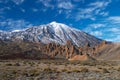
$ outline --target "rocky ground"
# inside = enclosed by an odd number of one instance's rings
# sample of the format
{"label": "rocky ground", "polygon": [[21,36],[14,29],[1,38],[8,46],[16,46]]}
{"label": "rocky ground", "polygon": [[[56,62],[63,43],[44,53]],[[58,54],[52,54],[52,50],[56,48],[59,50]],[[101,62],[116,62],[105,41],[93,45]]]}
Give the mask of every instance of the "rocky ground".
{"label": "rocky ground", "polygon": [[76,61],[72,62],[64,60],[0,60],[0,80],[120,80],[120,61],[80,61]]}

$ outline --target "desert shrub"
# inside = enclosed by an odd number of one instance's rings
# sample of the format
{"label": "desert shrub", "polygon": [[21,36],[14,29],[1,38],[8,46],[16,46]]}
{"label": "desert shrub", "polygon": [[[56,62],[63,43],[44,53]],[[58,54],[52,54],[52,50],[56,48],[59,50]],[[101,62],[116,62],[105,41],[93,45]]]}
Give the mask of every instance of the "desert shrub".
{"label": "desert shrub", "polygon": [[120,72],[120,67],[116,70]]}
{"label": "desert shrub", "polygon": [[35,69],[35,70],[30,71],[30,76],[38,76],[39,75],[39,71]]}
{"label": "desert shrub", "polygon": [[27,72],[25,72],[22,74],[28,77],[34,77],[39,75],[39,71],[35,69],[31,70]]}
{"label": "desert shrub", "polygon": [[67,72],[68,70],[67,69],[63,69],[62,72]]}
{"label": "desert shrub", "polygon": [[102,67],[98,67],[98,69],[102,69]]}
{"label": "desert shrub", "polygon": [[12,74],[17,74],[17,72],[18,71],[14,70],[13,69]]}
{"label": "desert shrub", "polygon": [[75,72],[78,73],[82,71],[78,70],[74,70],[71,72]]}
{"label": "desert shrub", "polygon": [[29,62],[27,63],[31,66],[34,66],[36,64],[33,62]]}
{"label": "desert shrub", "polygon": [[6,66],[13,66],[13,64],[9,63],[7,63]]}
{"label": "desert shrub", "polygon": [[90,71],[86,68],[81,68],[81,72],[87,72]]}
{"label": "desert shrub", "polygon": [[60,72],[70,73],[74,71],[66,70],[68,69],[64,69]]}
{"label": "desert shrub", "polygon": [[25,61],[23,61],[23,64],[26,65],[28,63]]}
{"label": "desert shrub", "polygon": [[20,66],[20,63],[15,63],[14,66]]}
{"label": "desert shrub", "polygon": [[81,62],[81,65],[85,65],[92,66],[96,66],[97,65],[97,61],[85,61]]}
{"label": "desert shrub", "polygon": [[103,73],[109,73],[109,71],[105,68],[103,68]]}
{"label": "desert shrub", "polygon": [[51,73],[59,72],[58,71],[54,69],[53,71],[51,68],[46,68],[42,71],[46,72]]}

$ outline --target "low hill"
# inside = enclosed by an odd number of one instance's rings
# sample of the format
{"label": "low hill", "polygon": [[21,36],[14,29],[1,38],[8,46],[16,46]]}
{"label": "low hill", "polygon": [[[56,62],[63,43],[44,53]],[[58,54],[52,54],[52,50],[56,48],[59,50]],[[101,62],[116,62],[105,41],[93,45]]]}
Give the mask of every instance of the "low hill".
{"label": "low hill", "polygon": [[108,44],[106,45],[97,52],[99,54],[95,56],[99,59],[108,60],[120,60],[120,43],[111,43],[113,44]]}

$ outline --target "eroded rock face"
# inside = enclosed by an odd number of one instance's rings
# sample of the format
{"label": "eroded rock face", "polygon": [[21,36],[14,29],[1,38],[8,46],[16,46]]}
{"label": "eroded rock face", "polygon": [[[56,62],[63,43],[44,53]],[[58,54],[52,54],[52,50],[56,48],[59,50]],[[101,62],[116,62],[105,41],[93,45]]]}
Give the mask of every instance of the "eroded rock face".
{"label": "eroded rock face", "polygon": [[42,49],[45,49],[41,51],[45,52],[45,54],[47,54],[53,57],[54,57],[58,56],[59,57],[58,55],[60,55],[67,59],[70,58],[79,53],[79,50],[76,48],[78,47],[76,47],[69,41],[67,41],[66,45],[61,45],[53,43],[50,43],[44,46],[44,48]]}
{"label": "eroded rock face", "polygon": [[100,53],[99,52],[104,49],[107,45],[107,43],[108,42],[104,41],[102,42],[98,45],[93,47],[89,47],[91,46],[88,44],[82,47],[78,48],[75,49],[79,50],[76,52],[79,54],[75,54],[75,56],[69,58],[68,60],[72,61],[75,60],[81,60],[79,61],[87,60],[95,58],[96,55],[100,55]]}

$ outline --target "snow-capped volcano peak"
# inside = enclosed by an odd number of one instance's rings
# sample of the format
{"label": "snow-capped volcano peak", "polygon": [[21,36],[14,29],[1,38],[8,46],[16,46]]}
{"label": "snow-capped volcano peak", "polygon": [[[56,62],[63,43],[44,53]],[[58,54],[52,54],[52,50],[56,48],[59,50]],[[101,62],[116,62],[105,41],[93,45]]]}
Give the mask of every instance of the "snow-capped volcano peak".
{"label": "snow-capped volcano peak", "polygon": [[46,44],[49,43],[53,42],[61,44],[66,44],[66,43],[69,39],[74,45],[78,46],[82,46],[88,43],[91,45],[95,45],[101,42],[101,40],[94,37],[81,31],[70,27],[64,24],[60,23],[58,23],[54,21],[55,22],[48,23],[50,24],[42,25],[38,26],[29,28],[25,30],[19,31],[14,31],[10,33],[4,33],[4,35],[1,31],[0,35],[0,39],[4,40],[9,38],[10,39],[14,38],[18,38],[24,40],[34,42],[42,42]]}
{"label": "snow-capped volcano peak", "polygon": [[54,28],[61,28],[66,29],[70,28],[70,27],[62,23],[59,23],[55,21],[52,22],[48,24],[50,25]]}
{"label": "snow-capped volcano peak", "polygon": [[64,25],[61,23],[59,23],[55,21],[54,21],[50,23],[49,24],[53,26]]}
{"label": "snow-capped volcano peak", "polygon": [[59,24],[55,21],[52,22],[48,24],[53,25]]}

